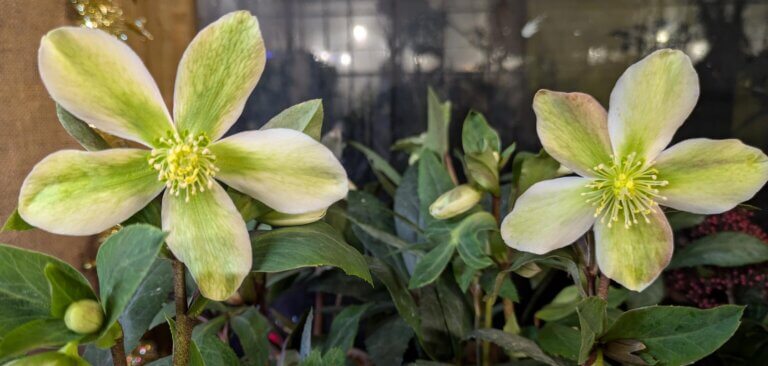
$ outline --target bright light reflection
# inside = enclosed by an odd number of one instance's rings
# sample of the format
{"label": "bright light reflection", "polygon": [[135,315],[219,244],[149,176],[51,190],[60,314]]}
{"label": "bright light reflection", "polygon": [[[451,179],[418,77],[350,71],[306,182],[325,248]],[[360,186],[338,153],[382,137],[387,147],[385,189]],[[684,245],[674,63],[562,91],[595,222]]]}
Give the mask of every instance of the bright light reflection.
{"label": "bright light reflection", "polygon": [[349,53],[345,52],[340,55],[339,61],[342,66],[348,66],[351,64],[352,60],[351,56]]}
{"label": "bright light reflection", "polygon": [[367,38],[368,32],[366,27],[358,24],[353,27],[352,32],[353,37],[355,41],[360,42],[364,42]]}

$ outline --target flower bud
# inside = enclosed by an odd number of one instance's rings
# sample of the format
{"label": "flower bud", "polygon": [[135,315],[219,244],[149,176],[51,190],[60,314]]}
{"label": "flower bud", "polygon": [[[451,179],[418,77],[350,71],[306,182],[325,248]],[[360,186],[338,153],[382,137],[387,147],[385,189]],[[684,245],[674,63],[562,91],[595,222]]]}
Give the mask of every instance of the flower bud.
{"label": "flower bud", "polygon": [[430,214],[437,219],[448,219],[463,213],[467,211],[477,204],[482,197],[482,193],[468,184],[464,184],[456,187],[438,197],[429,207]]}
{"label": "flower bud", "polygon": [[99,330],[103,324],[104,318],[102,307],[97,301],[89,299],[85,299],[74,302],[70,304],[65,313],[64,320],[68,329],[80,334],[90,334]]}
{"label": "flower bud", "polygon": [[276,211],[272,211],[258,218],[259,221],[273,226],[295,226],[307,224],[321,220],[326,214],[326,209],[309,212],[301,214],[287,214]]}

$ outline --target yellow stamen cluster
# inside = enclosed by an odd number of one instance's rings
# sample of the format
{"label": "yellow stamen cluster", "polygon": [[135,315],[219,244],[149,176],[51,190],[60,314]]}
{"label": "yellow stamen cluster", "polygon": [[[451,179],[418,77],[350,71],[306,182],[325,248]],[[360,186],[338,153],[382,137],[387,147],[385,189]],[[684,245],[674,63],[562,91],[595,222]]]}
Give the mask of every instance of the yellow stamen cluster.
{"label": "yellow stamen cluster", "polygon": [[613,161],[609,167],[602,163],[590,170],[598,177],[585,186],[593,190],[581,194],[587,198],[587,202],[595,206],[595,217],[602,215],[601,222],[608,220],[609,227],[622,216],[626,228],[638,223],[638,218],[642,217],[646,222],[650,222],[648,215],[658,209],[657,200],[666,200],[666,197],[659,195],[658,187],[666,186],[669,182],[658,180],[658,171],[652,167],[653,162],[647,163],[635,153],[631,153],[625,159],[611,157]]}
{"label": "yellow stamen cluster", "polygon": [[166,137],[159,139],[158,147],[152,150],[148,162],[151,167],[158,171],[158,180],[165,182],[169,193],[179,196],[183,190],[185,197],[185,201],[189,202],[191,196],[211,188],[213,184],[213,178],[219,169],[214,165],[216,157],[206,146],[211,142],[205,134],[193,135],[185,133],[180,134],[173,132]]}

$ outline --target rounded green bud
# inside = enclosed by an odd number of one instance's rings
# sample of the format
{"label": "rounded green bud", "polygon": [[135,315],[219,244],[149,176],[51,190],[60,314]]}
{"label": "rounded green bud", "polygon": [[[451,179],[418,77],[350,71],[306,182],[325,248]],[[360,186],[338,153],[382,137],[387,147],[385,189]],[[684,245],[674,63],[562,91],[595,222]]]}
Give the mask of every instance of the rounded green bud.
{"label": "rounded green bud", "polygon": [[454,217],[467,211],[477,204],[482,199],[482,192],[467,184],[463,184],[456,187],[438,197],[429,207],[429,211],[432,216],[438,219],[446,219]]}
{"label": "rounded green bud", "polygon": [[301,214],[287,214],[275,211],[272,211],[258,218],[259,221],[273,226],[294,226],[303,225],[318,221],[326,215],[326,209],[309,212]]}
{"label": "rounded green bud", "polygon": [[74,302],[70,304],[65,313],[64,320],[68,329],[80,334],[90,334],[99,330],[103,324],[104,318],[102,307],[97,301],[89,299],[85,299]]}

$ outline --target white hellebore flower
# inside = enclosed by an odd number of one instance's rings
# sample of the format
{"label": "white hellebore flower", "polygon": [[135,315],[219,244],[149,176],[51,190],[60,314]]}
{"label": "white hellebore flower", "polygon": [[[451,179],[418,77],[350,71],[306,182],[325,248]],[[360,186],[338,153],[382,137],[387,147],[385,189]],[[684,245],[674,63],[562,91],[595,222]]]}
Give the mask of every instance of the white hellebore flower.
{"label": "white hellebore flower", "polygon": [[617,82],[611,94],[609,112],[589,95],[578,93],[564,93],[542,90],[536,94],[533,105],[537,118],[537,132],[546,151],[563,165],[579,175],[540,182],[528,189],[518,200],[513,210],[502,223],[501,234],[508,245],[521,251],[542,254],[571,244],[594,226],[597,263],[602,272],[628,289],[641,291],[654,281],[670,261],[673,250],[673,233],[660,205],[700,214],[714,214],[724,212],[753,197],[768,179],[768,157],[760,150],[733,139],[724,140],[692,139],[681,142],[665,150],[676,131],[693,110],[699,95],[698,78],[689,58],[680,51],[666,49],[655,52],[628,68]]}
{"label": "white hellebore flower", "polygon": [[215,300],[224,300],[236,291],[252,266],[251,245],[245,224],[230,198],[215,178],[283,213],[300,214],[322,210],[347,195],[348,187],[346,173],[331,151],[302,132],[285,129],[251,130],[221,139],[240,115],[265,66],[265,51],[257,19],[247,11],[229,13],[205,28],[194,38],[181,59],[175,85],[173,119],[166,108],[157,86],[137,55],[125,44],[104,31],[72,27],[57,28],[42,38],[38,61],[42,80],[53,99],[75,116],[103,131],[147,146],[151,150],[124,148],[92,152],[65,150],[51,154],[36,165],[23,183],[19,199],[19,215],[32,225],[54,233],[69,235],[89,235],[98,233],[126,220],[164,191],[162,207],[162,229],[169,232],[167,243],[176,257],[187,265],[205,297]]}

